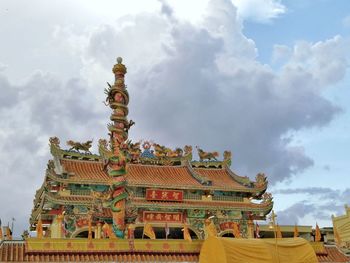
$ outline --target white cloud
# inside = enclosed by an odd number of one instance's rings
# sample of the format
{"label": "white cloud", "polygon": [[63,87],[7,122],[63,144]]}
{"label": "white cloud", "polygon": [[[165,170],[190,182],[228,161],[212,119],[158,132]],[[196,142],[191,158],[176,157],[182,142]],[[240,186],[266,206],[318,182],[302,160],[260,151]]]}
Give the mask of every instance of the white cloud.
{"label": "white cloud", "polygon": [[[137,130],[133,133],[136,137],[145,138],[146,134],[173,145],[179,145],[191,142],[202,145],[207,148],[232,149],[236,154],[235,170],[252,175],[262,170],[269,174],[272,182],[282,180],[302,171],[313,164],[313,160],[306,156],[302,147],[291,147],[288,140],[280,139],[290,130],[296,130],[308,127],[327,125],[339,109],[323,97],[317,87],[336,83],[345,73],[345,64],[342,56],[344,41],[339,37],[315,44],[299,42],[279,75],[266,65],[262,65],[255,60],[256,50],[254,42],[243,35],[241,22],[237,19],[235,7],[228,1],[211,2],[202,25],[196,26],[177,20],[156,16],[150,17],[145,15],[134,18],[134,24],[120,30],[112,26],[98,28],[91,36],[84,60],[93,62],[109,71],[111,54],[120,51],[131,70],[127,77],[131,96],[131,112],[137,123]],[[332,67],[321,68],[324,55],[330,57],[338,69],[336,78]],[[133,53],[129,53],[141,40],[143,45],[142,54],[138,49]],[[153,23],[152,31],[139,25]],[[159,41],[154,41],[152,36],[155,31]],[[337,48],[338,52],[330,52],[332,46]],[[319,70],[324,70],[322,76],[317,75]],[[90,68],[92,64],[86,64],[84,68]],[[333,78],[326,78],[327,75],[333,75]],[[221,138],[216,141],[209,138]],[[326,50],[331,53],[325,55]]]}
{"label": "white cloud", "polygon": [[278,45],[274,45],[273,49],[272,60],[273,63],[283,62],[284,63],[289,59],[292,53],[292,51],[289,46],[284,45],[280,45],[276,44]]}
{"label": "white cloud", "polygon": [[344,27],[350,28],[350,15],[346,16],[343,20],[343,23]]}
{"label": "white cloud", "polygon": [[280,0],[267,0],[263,1],[259,0],[232,0],[233,4],[238,8],[238,15],[242,18],[246,20],[250,20],[258,22],[266,23],[271,21],[273,19],[277,18],[283,14],[287,11],[286,7],[282,4]]}
{"label": "white cloud", "polygon": [[288,195],[288,198],[294,198],[295,195],[303,194],[306,199],[298,202],[279,212],[279,222],[283,224],[315,224],[315,217],[319,225],[324,226],[330,226],[330,217],[332,214],[338,216],[344,214],[344,200],[349,200],[350,194],[350,189],[346,189],[342,191],[326,187],[309,187],[307,188],[287,189],[277,190],[276,194]]}
{"label": "white cloud", "polygon": [[338,35],[325,41],[321,41],[313,44],[305,41],[296,43],[293,53],[289,62],[285,68],[288,70],[295,70],[302,69],[305,73],[310,74],[312,78],[318,81],[318,87],[327,87],[328,85],[336,82],[343,78],[345,74],[349,57],[349,52],[348,48],[349,42]]}
{"label": "white cloud", "polygon": [[0,73],[4,71],[5,71],[8,66],[0,62]]}

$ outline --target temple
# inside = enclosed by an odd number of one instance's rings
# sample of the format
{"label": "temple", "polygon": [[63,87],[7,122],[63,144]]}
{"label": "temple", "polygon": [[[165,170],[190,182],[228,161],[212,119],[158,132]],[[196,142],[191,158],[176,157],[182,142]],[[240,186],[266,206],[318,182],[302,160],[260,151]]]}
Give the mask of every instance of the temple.
{"label": "temple", "polygon": [[[237,222],[244,236],[253,237],[253,220],[264,220],[266,215],[271,211],[273,204],[271,195],[266,193],[267,181],[264,174],[258,174],[255,182],[246,177],[239,176],[230,169],[232,153],[224,151],[222,160],[217,160],[219,154],[215,152],[206,152],[197,147],[199,160],[193,160],[193,146],[186,145],[182,148],[173,149],[148,141],[132,143],[128,138],[128,130],[135,122],[127,120],[129,96],[124,81],[126,70],[120,59],[113,69],[115,80],[113,85],[109,84],[105,91],[107,96],[106,103],[112,111],[108,128],[110,140],[99,139],[99,154],[90,153],[91,141],[84,143],[68,141],[69,149],[62,149],[58,137],[49,138],[52,158],[48,163],[44,182],[36,193],[30,221],[31,229],[35,230],[39,219],[42,220],[45,236],[56,238],[88,237],[88,222],[91,221],[94,237],[99,238],[106,238],[102,227],[106,224],[112,229],[112,234],[119,238],[127,238],[131,231],[134,238],[143,238],[143,227],[146,222],[150,223],[154,229],[157,238],[179,239],[183,236],[181,230],[186,223],[193,239],[203,239],[205,235],[204,230],[205,220],[211,217],[220,236],[232,236],[232,223]],[[61,220],[64,228],[57,228]]]}
{"label": "temple", "polygon": [[[232,156],[230,151],[223,152],[222,159],[217,151],[210,152],[188,145],[174,149],[149,141],[132,142],[128,135],[130,128],[136,123],[128,118],[129,96],[124,78],[127,70],[121,58],[117,58],[117,64],[113,66],[114,83],[108,85],[104,91],[106,95],[106,104],[111,110],[110,121],[107,125],[109,139],[98,140],[98,154],[90,151],[93,141],[89,140],[83,143],[71,140],[67,141],[68,148],[63,147],[58,137],[50,137],[49,144],[52,157],[48,162],[43,184],[36,192],[30,220],[30,230],[36,231],[36,237],[23,236],[24,241],[14,241],[8,226],[3,236],[0,228],[0,262],[80,262],[84,261],[97,262],[246,262],[306,262],[349,262],[349,258],[333,244],[324,245],[325,233],[321,234],[318,225],[314,235],[315,242],[310,242],[313,236],[311,226],[281,226],[285,236],[293,238],[282,238],[281,228],[275,223],[272,195],[266,192],[268,183],[266,176],[262,173],[256,174],[254,182],[245,176],[240,176],[231,170]],[[348,228],[348,209],[347,216],[333,218],[334,226],[341,231]],[[254,224],[254,220],[264,220],[272,210],[270,218],[272,225],[259,226]],[[347,232],[340,235],[344,242],[348,240]],[[193,157],[195,149],[198,157]]]}

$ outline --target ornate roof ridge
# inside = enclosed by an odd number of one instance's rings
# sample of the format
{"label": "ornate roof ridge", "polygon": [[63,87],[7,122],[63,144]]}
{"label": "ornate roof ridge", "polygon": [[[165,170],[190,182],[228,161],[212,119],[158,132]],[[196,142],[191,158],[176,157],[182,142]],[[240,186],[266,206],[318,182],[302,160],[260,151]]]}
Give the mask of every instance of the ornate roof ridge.
{"label": "ornate roof ridge", "polygon": [[[89,204],[92,202],[94,198],[90,196],[84,196],[78,195],[80,196],[56,196],[48,192],[45,192],[45,198],[56,203],[57,204],[77,203],[78,204]],[[80,199],[86,199],[84,200],[78,200]],[[69,198],[73,200],[68,200]]]}
{"label": "ornate roof ridge", "polygon": [[248,176],[240,176],[238,175],[234,172],[227,166],[224,166],[225,171],[229,172],[228,173],[232,178],[233,179],[244,186],[248,186],[252,184],[253,183],[249,178]]}
{"label": "ornate roof ridge", "polygon": [[195,169],[208,170],[223,170],[226,168],[222,167],[217,167],[219,168],[213,167],[194,167]]}
{"label": "ornate roof ridge", "polygon": [[102,159],[97,159],[99,160],[95,159],[74,159],[62,157],[57,158],[61,161],[61,160],[66,161],[82,162],[89,163],[103,163]]}
{"label": "ornate roof ridge", "polygon": [[127,163],[127,166],[137,166],[152,167],[163,168],[161,167],[172,168],[182,168],[186,167],[186,164],[172,165],[160,165],[148,163]]}
{"label": "ornate roof ridge", "polygon": [[188,170],[193,177],[195,179],[201,184],[206,186],[210,186],[212,183],[207,177],[197,174],[194,170],[190,162],[187,160],[185,163]]}
{"label": "ornate roof ridge", "polygon": [[[58,137],[50,137],[49,141],[50,149],[51,154],[56,158],[76,159],[89,160],[96,160],[101,159],[101,156],[96,154],[92,154],[89,150],[91,146],[92,141],[88,141],[84,143],[79,143],[70,140],[66,143],[72,146],[72,148],[68,150],[61,149],[60,146],[60,141]],[[86,152],[80,152],[79,149],[80,149],[78,145],[84,145],[85,147],[83,150]],[[75,152],[74,149],[78,149]]]}

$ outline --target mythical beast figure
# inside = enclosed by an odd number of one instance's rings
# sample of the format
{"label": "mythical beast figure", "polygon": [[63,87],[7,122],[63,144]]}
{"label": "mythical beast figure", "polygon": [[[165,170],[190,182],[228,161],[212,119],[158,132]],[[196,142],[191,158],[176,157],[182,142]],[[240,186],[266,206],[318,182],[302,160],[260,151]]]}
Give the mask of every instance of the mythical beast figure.
{"label": "mythical beast figure", "polygon": [[93,141],[91,140],[87,141],[84,143],[77,142],[70,140],[68,142],[67,140],[67,145],[71,146],[72,147],[68,150],[70,151],[75,150],[80,153],[80,150],[85,152],[91,154],[90,150],[89,149],[91,148],[92,144]]}
{"label": "mythical beast figure", "polygon": [[208,160],[210,161],[211,159],[218,160],[215,158],[219,156],[219,152],[206,152],[201,149],[197,146],[196,146],[200,160],[201,161]]}

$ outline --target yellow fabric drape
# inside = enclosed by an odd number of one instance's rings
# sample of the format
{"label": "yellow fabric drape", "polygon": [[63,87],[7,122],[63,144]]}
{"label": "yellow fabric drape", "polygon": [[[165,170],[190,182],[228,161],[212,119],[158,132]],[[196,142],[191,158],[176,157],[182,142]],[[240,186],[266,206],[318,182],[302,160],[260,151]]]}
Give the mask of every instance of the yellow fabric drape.
{"label": "yellow fabric drape", "polygon": [[40,217],[36,226],[37,238],[43,238],[43,230],[42,221]]}
{"label": "yellow fabric drape", "polygon": [[321,241],[321,234],[318,224],[316,224],[315,237],[315,242],[317,242]]}
{"label": "yellow fabric drape", "polygon": [[207,223],[205,226],[205,231],[207,235],[207,237],[216,237],[217,235],[217,231],[215,226],[213,222],[214,221],[210,221],[210,223]]}
{"label": "yellow fabric drape", "polygon": [[305,239],[299,238],[286,238],[278,240],[274,239],[242,239],[215,237],[210,237],[204,241],[201,249],[199,262],[202,263],[279,263],[317,263],[318,261],[315,252],[309,243]]}
{"label": "yellow fabric drape", "polygon": [[146,223],[145,223],[144,227],[144,231],[143,233],[151,239],[156,239],[155,233],[151,225],[152,224]]}
{"label": "yellow fabric drape", "polygon": [[185,240],[192,242],[192,240],[191,236],[189,232],[189,230],[186,224],[184,224],[183,233],[184,237],[184,241]]}
{"label": "yellow fabric drape", "polygon": [[279,225],[277,223],[276,229],[277,227],[276,233],[276,237],[279,238],[283,238],[281,230]]}
{"label": "yellow fabric drape", "polygon": [[338,231],[337,230],[337,229],[334,225],[334,235],[336,243],[338,246],[341,246],[342,241]]}
{"label": "yellow fabric drape", "polygon": [[241,238],[241,234],[237,223],[235,221],[233,224],[233,233],[235,238]]}
{"label": "yellow fabric drape", "polygon": [[296,224],[295,226],[294,229],[294,238],[298,237],[299,235],[298,229]]}

